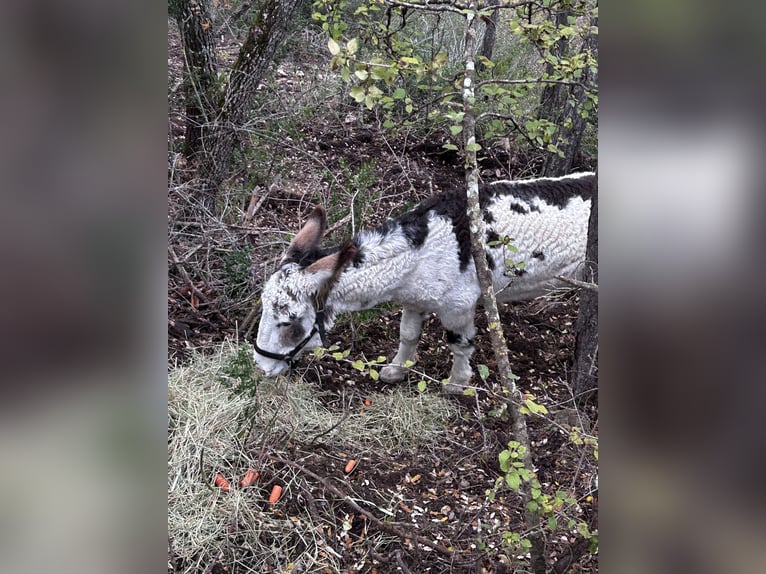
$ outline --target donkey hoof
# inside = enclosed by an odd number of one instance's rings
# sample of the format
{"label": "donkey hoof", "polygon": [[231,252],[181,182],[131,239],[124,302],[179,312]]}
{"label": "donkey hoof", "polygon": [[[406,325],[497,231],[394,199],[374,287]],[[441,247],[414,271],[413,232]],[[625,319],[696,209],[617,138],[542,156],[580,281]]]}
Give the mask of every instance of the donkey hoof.
{"label": "donkey hoof", "polygon": [[400,366],[392,365],[381,368],[379,375],[380,375],[380,379],[387,383],[395,383],[403,381],[408,370]]}

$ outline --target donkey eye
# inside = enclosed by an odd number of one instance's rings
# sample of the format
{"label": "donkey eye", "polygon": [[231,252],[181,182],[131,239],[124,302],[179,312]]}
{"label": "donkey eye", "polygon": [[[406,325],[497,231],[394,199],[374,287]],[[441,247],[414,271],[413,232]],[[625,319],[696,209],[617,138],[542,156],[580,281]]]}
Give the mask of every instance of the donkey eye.
{"label": "donkey eye", "polygon": [[283,328],[288,326],[292,323],[288,322],[279,322],[275,325],[279,328]]}

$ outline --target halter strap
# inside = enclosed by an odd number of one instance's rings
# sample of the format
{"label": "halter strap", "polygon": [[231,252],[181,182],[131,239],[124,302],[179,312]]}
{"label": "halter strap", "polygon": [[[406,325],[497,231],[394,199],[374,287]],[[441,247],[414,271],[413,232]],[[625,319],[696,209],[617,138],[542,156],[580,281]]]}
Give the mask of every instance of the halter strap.
{"label": "halter strap", "polygon": [[275,353],[261,348],[257,345],[257,341],[253,341],[254,348],[257,353],[268,358],[285,361],[291,366],[295,357],[308,343],[316,333],[320,333],[320,338],[323,346],[328,347],[325,330],[324,321],[324,307],[317,310],[314,326],[309,334],[295,347],[287,353]]}
{"label": "halter strap", "polygon": [[328,348],[329,346],[326,338],[325,321],[325,303],[329,292],[329,288],[316,294],[315,299],[315,321],[311,332],[295,347],[289,353],[275,353],[261,348],[257,345],[257,341],[253,341],[254,348],[257,353],[268,358],[277,360],[286,361],[291,369],[295,357],[306,345],[317,332],[319,333],[321,342],[323,347]]}

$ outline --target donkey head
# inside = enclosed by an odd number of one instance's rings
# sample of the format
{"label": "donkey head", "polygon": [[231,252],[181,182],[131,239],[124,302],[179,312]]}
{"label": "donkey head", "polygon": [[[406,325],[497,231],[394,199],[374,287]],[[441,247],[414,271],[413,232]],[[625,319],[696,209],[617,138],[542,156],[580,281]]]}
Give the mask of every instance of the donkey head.
{"label": "donkey head", "polygon": [[307,348],[314,348],[321,345],[324,328],[332,327],[332,317],[328,316],[325,321],[324,305],[329,290],[345,267],[353,258],[356,252],[355,246],[350,242],[341,249],[324,252],[319,248],[326,225],[326,212],[318,205],[311,213],[303,227],[293,239],[277,271],[267,280],[262,291],[262,312],[256,340],[254,357],[259,367],[270,377],[282,372]]}

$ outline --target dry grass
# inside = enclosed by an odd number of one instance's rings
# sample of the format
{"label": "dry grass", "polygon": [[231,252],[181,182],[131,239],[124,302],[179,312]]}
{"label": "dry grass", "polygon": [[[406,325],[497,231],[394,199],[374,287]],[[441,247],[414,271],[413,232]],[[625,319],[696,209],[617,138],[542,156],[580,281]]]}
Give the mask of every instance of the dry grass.
{"label": "dry grass", "polygon": [[[269,469],[271,454],[289,458],[297,449],[319,445],[326,449],[395,454],[433,441],[456,413],[453,404],[441,396],[397,390],[370,396],[372,404],[366,408],[350,407],[334,409],[323,403],[320,388],[302,381],[254,379],[253,393],[233,394],[231,381],[226,378],[227,367],[239,349],[232,341],[226,341],[211,354],[196,353],[186,365],[170,369],[168,380],[168,501],[169,571],[202,572],[218,564],[230,566],[233,572],[285,571],[299,563],[302,572],[339,571],[338,555],[326,542],[325,533],[339,531],[337,503],[324,504],[321,512],[268,505],[264,499],[264,488],[242,489],[235,485],[250,467],[261,471],[267,481],[282,483],[286,492],[305,494],[305,480],[287,467]],[[228,494],[211,485],[215,471],[221,471],[233,484]]]}

